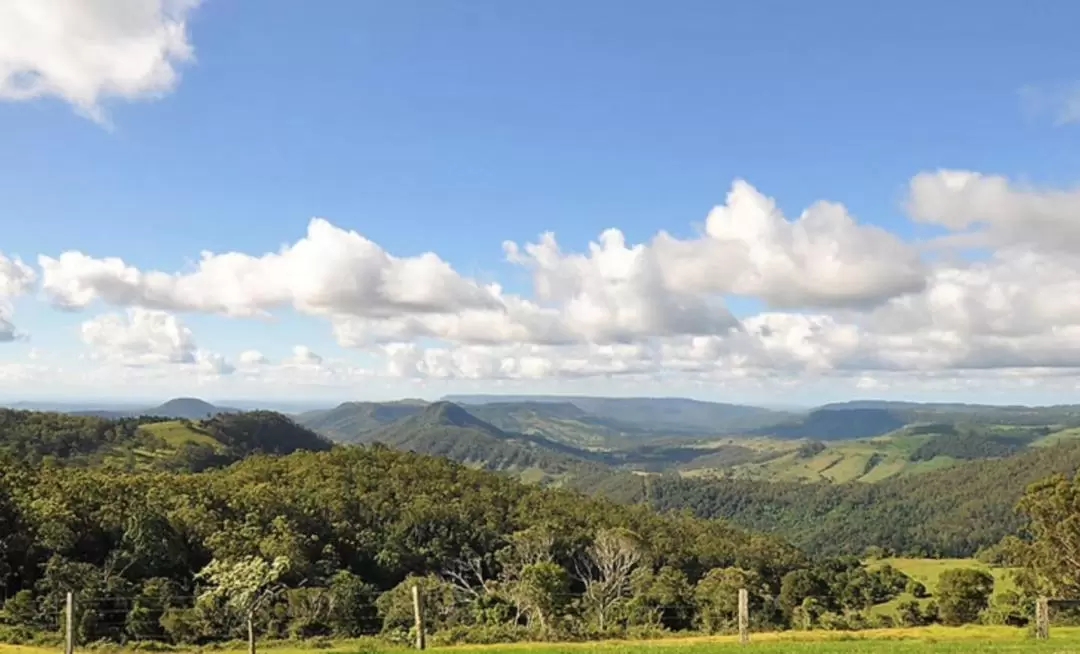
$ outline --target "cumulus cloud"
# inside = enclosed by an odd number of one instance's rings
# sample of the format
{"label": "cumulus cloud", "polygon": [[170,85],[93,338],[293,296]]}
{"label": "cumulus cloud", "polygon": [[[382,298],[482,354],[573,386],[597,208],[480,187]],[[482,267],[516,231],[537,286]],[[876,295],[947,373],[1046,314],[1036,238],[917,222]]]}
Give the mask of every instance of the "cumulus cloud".
{"label": "cumulus cloud", "polygon": [[16,341],[20,336],[13,322],[13,309],[12,300],[30,291],[33,287],[36,280],[36,273],[18,258],[9,258],[0,251],[0,343]]}
{"label": "cumulus cloud", "polygon": [[940,170],[916,175],[909,185],[908,209],[915,220],[942,226],[953,232],[964,231],[979,238],[968,241],[978,245],[1004,247],[1031,247],[1046,251],[1071,252],[1080,246],[1080,188],[1062,189],[1044,189],[1016,184],[1002,176],[959,170]]}
{"label": "cumulus cloud", "polygon": [[598,243],[590,244],[588,254],[563,255],[551,233],[523,249],[511,242],[504,245],[509,260],[531,268],[538,297],[566,301],[571,318],[584,328],[613,325],[628,335],[637,332],[679,334],[712,333],[732,323],[715,295],[735,295],[759,298],[776,308],[873,305],[922,288],[926,271],[916,249],[880,227],[858,224],[840,204],[819,202],[807,209],[794,221],[786,220],[773,201],[742,180],[734,182],[725,204],[712,210],[706,219],[705,234],[694,240],[680,240],[662,232],[649,243],[627,247],[622,232],[613,229],[602,233]]}
{"label": "cumulus cloud", "polygon": [[310,220],[306,237],[276,253],[255,256],[234,252],[218,254],[204,252],[194,271],[186,273],[143,272],[117,258],[97,259],[76,251],[65,252],[58,257],[39,256],[44,292],[56,306],[69,309],[83,308],[96,300],[118,306],[130,306],[173,311],[194,311],[235,316],[259,316],[288,305],[306,313],[380,317],[394,316],[404,313],[431,313],[498,306],[489,289],[459,275],[433,252],[406,258],[395,257],[358,233],[341,229],[320,218]]}
{"label": "cumulus cloud", "polygon": [[231,374],[235,368],[221,355],[198,348],[192,333],[176,316],[163,311],[134,308],[123,314],[105,314],[83,322],[80,328],[80,335],[83,342],[92,348],[96,359],[128,365],[143,366],[165,364],[188,364],[201,374],[212,375]]}
{"label": "cumulus cloud", "polygon": [[137,100],[158,97],[172,90],[179,80],[179,67],[193,59],[193,49],[187,36],[187,18],[200,0],[6,0],[0,4],[0,99],[23,100],[44,97],[57,97],[73,105],[86,115],[98,121],[106,120],[102,102],[107,99]]}
{"label": "cumulus cloud", "polygon": [[[1023,188],[1005,178],[945,170],[913,177],[908,205],[914,219],[935,224],[951,235],[976,235],[986,247],[978,258],[955,253],[922,258],[919,248],[882,229],[856,221],[841,205],[818,202],[788,220],[773,201],[742,181],[734,183],[724,204],[710,211],[699,236],[681,239],[662,232],[642,243],[629,243],[620,230],[607,230],[581,251],[567,250],[549,233],[528,244],[504,243],[505,258],[531,273],[531,291],[517,295],[461,275],[434,253],[397,258],[359,234],[313,219],[304,237],[272,254],[205,253],[190,271],[143,271],[118,259],[96,259],[75,251],[40,257],[42,293],[59,307],[75,310],[101,303],[129,308],[128,313],[89,320],[83,338],[111,360],[181,362],[201,374],[228,374],[234,367],[223,358],[199,349],[173,310],[265,318],[287,307],[325,320],[339,345],[358,349],[379,374],[412,379],[537,381],[593,378],[741,383],[766,379],[776,384],[825,376],[846,378],[862,389],[897,383],[897,374],[922,379],[1022,370],[1045,376],[1056,370],[1080,369],[1080,255],[1073,252],[1074,191]],[[323,358],[302,344],[275,366],[254,349],[238,355],[244,379],[304,379],[311,384],[345,384],[374,371]],[[729,307],[738,296],[759,300],[766,309],[737,316]],[[33,280],[7,284],[25,292]],[[6,267],[27,278],[24,265]]]}
{"label": "cumulus cloud", "polygon": [[155,311],[136,308],[128,310],[125,314],[105,314],[83,322],[80,328],[81,340],[107,358],[138,363],[195,363],[196,345],[191,331],[175,316],[162,311]]}

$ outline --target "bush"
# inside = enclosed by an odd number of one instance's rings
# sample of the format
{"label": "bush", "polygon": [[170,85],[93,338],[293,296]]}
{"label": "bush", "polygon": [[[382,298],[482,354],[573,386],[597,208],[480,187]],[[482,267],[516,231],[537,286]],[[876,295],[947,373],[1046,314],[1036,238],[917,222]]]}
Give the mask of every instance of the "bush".
{"label": "bush", "polygon": [[990,597],[993,591],[994,583],[993,577],[988,572],[972,569],[961,568],[946,570],[939,579],[937,596],[940,608],[940,618],[947,625],[957,625],[976,622],[983,611],[988,608]]}
{"label": "bush", "polygon": [[896,627],[896,621],[892,616],[885,614],[875,614],[870,616],[868,623],[868,627],[876,629],[890,629]]}
{"label": "bush", "polygon": [[160,621],[162,627],[173,643],[194,644],[201,642],[204,633],[202,620],[195,609],[167,609],[163,614]]}
{"label": "bush", "polygon": [[430,640],[433,645],[442,646],[469,644],[482,645],[503,643],[522,642],[535,639],[537,635],[535,631],[520,625],[501,624],[499,625],[482,625],[474,626],[458,625],[440,631],[433,634]]}
{"label": "bush", "polygon": [[842,615],[831,612],[825,612],[820,615],[818,622],[821,628],[830,631],[846,631],[850,629],[847,619]]}
{"label": "bush", "polygon": [[916,598],[926,598],[928,595],[927,589],[923,583],[914,579],[909,579],[904,591]]}

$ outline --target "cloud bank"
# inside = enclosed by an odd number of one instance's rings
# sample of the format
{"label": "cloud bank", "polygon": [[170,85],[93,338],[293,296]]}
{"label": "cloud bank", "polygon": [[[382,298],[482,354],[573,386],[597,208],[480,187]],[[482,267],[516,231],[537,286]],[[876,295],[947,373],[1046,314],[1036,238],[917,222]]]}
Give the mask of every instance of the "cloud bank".
{"label": "cloud bank", "polygon": [[[922,172],[911,179],[905,204],[912,220],[934,225],[945,233],[930,249],[851,215],[842,204],[820,200],[793,217],[783,216],[774,201],[742,179],[734,181],[723,203],[708,212],[700,234],[682,240],[662,231],[642,243],[630,243],[619,229],[607,229],[580,251],[568,250],[549,232],[528,243],[503,242],[504,261],[527,273],[530,285],[516,292],[463,275],[434,252],[400,258],[358,233],[321,218],[311,219],[304,235],[274,253],[203,252],[191,271],[142,270],[117,257],[95,258],[77,250],[39,255],[37,271],[17,259],[0,258],[0,299],[36,291],[38,297],[64,311],[106,311],[84,322],[80,337],[98,359],[130,365],[178,365],[198,375],[259,377],[296,373],[320,383],[351,383],[374,376],[422,380],[566,380],[591,378],[719,383],[840,376],[870,388],[883,379],[1007,375],[1059,375],[1080,367],[1080,191],[1026,187],[1002,177],[967,171]],[[199,348],[180,315],[201,314],[251,320],[252,329],[288,311],[320,320],[338,344],[364,358],[363,366],[321,356],[302,344],[276,362],[253,349],[226,356]]]}

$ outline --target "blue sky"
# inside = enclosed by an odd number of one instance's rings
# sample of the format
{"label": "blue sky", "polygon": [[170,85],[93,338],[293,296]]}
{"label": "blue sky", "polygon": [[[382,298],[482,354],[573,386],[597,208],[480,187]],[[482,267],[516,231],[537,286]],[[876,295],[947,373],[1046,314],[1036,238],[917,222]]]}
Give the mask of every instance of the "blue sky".
{"label": "blue sky", "polygon": [[[173,64],[178,79],[141,97],[104,90],[96,97],[97,121],[60,91],[0,101],[0,251],[36,267],[37,257],[75,250],[93,258],[118,257],[141,271],[187,272],[203,251],[261,255],[302,239],[313,215],[364,236],[399,258],[434,251],[464,278],[500,283],[505,293],[534,297],[532,273],[505,260],[502,241],[535,242],[542,232],[553,231],[564,252],[584,252],[605,228],[619,228],[628,244],[647,243],[662,229],[681,239],[695,239],[712,206],[723,204],[733,180],[744,179],[775,202],[790,221],[819,199],[840,202],[860,225],[878,225],[906,244],[952,231],[944,217],[916,224],[905,207],[912,176],[945,168],[1002,176],[1018,188],[1070,189],[1080,174],[1076,125],[1061,121],[1080,74],[1075,33],[1080,7],[1067,3],[974,2],[826,3],[608,2],[238,2],[208,0],[176,12],[195,56]],[[189,329],[201,348],[230,357],[253,348],[278,361],[299,344],[345,365],[378,366],[379,350],[339,344],[325,319],[284,306],[269,321],[165,308]],[[772,389],[710,382],[548,378],[509,382],[454,374],[450,380],[348,382],[302,392],[335,397],[500,387],[655,393],[670,388],[699,396],[753,400],[774,394]],[[0,346],[0,362],[68,360],[91,354],[79,326],[96,316],[140,307],[96,301],[75,311],[57,310],[38,287],[11,300],[12,321],[25,336]],[[826,376],[797,389],[811,401],[849,395],[983,395],[969,386],[943,389],[913,377],[900,385],[848,382],[868,376],[860,372],[839,381]],[[1055,401],[1076,389],[1056,380],[1021,390],[1007,383],[994,393]],[[766,311],[770,303],[751,293],[718,293],[738,320]],[[265,392],[259,385],[206,380],[206,392],[236,396]],[[64,387],[61,395],[127,393],[121,382]],[[35,75],[47,68],[50,52],[23,56],[0,50]],[[44,375],[7,391],[11,395],[48,396],[50,383]],[[453,339],[428,337],[419,346],[457,346]],[[795,313],[821,311],[812,303],[783,309]]]}

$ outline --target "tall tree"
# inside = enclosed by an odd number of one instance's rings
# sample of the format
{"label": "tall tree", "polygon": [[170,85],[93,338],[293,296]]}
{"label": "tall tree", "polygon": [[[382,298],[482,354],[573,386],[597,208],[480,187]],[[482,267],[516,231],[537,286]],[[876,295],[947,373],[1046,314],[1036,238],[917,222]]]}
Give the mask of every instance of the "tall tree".
{"label": "tall tree", "polygon": [[254,623],[256,610],[284,589],[277,581],[288,571],[290,563],[286,557],[277,557],[271,562],[259,557],[252,556],[236,561],[226,561],[214,560],[199,572],[197,577],[208,582],[209,586],[199,597],[200,601],[221,601],[246,619],[248,632],[249,654],[255,654],[255,640]]}

